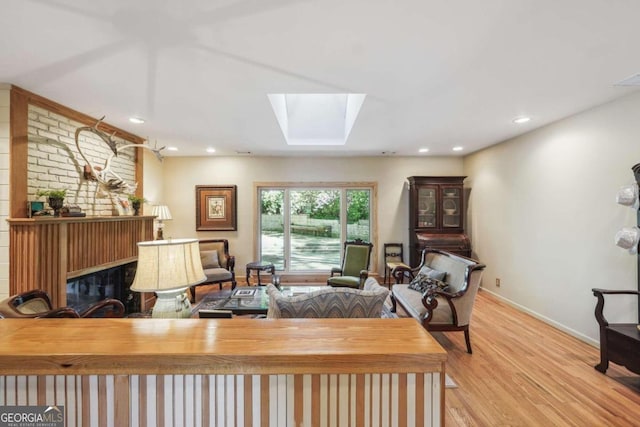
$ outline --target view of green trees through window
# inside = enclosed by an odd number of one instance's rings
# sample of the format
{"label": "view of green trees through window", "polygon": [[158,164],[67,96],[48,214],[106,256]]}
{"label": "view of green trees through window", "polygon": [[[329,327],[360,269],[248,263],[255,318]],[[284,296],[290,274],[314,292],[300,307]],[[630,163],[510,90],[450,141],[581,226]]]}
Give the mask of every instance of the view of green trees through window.
{"label": "view of green trees through window", "polygon": [[333,267],[340,265],[342,243],[346,240],[360,239],[370,241],[371,232],[370,223],[371,199],[371,188],[261,188],[259,192],[260,202],[260,253],[262,261],[273,263],[278,270],[297,271],[329,270]]}

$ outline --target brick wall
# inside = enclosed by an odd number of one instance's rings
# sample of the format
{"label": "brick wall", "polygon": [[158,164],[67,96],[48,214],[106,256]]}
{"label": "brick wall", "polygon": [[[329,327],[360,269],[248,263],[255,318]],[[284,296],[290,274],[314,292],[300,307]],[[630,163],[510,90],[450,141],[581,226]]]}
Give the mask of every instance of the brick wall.
{"label": "brick wall", "polygon": [[[88,216],[111,216],[122,210],[118,199],[126,200],[127,195],[116,196],[99,190],[97,182],[83,179],[83,171],[86,163],[75,144],[75,130],[84,125],[42,108],[29,105],[28,132],[29,136],[28,153],[28,192],[29,200],[45,200],[36,198],[37,190],[56,189],[67,189],[65,205],[80,206]],[[94,166],[104,167],[106,161],[112,153],[106,143],[96,135],[89,132],[81,132],[79,140],[80,146],[84,154]],[[133,186],[135,182],[135,150],[132,148],[121,151],[111,160],[111,170],[118,174],[125,182]],[[119,147],[131,143],[119,138],[114,138]]]}
{"label": "brick wall", "polygon": [[9,284],[8,280],[9,270],[9,251],[8,224],[6,220],[9,214],[9,116],[10,94],[10,86],[6,85],[0,84],[0,300],[9,296]]}

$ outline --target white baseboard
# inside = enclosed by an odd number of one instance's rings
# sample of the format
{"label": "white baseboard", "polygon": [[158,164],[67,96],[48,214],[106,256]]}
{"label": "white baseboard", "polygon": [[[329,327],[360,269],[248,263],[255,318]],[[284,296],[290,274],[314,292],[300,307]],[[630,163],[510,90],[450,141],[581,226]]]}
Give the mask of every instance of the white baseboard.
{"label": "white baseboard", "polygon": [[512,301],[496,293],[481,287],[480,290],[490,294],[503,302],[544,322],[555,328],[560,330],[584,342],[597,348],[599,348],[600,342],[561,324],[526,307]]}

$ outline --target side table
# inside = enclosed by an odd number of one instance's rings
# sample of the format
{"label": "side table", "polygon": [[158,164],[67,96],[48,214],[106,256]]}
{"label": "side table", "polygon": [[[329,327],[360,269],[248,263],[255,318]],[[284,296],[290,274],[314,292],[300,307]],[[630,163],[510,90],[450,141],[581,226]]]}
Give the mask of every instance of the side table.
{"label": "side table", "polygon": [[258,281],[257,285],[261,286],[262,284],[260,280],[260,272],[262,271],[266,272],[270,272],[271,276],[275,274],[275,268],[274,264],[270,263],[262,263],[258,261],[254,261],[256,262],[251,262],[246,265],[246,279],[247,285],[251,286],[250,280],[251,272],[254,271],[256,272]]}

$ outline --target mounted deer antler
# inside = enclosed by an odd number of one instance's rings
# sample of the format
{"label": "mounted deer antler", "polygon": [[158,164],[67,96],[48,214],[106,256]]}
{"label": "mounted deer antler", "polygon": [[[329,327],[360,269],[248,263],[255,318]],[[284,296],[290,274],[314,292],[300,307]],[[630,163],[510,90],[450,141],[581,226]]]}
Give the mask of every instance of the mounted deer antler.
{"label": "mounted deer antler", "polygon": [[[115,132],[109,136],[97,128],[104,118],[104,116],[93,126],[85,126],[77,128],[75,132],[75,142],[79,153],[89,167],[91,175],[107,193],[133,193],[137,187],[137,183],[133,185],[129,185],[118,174],[111,170],[111,159],[124,149],[135,148],[142,148],[151,150],[161,162],[163,158],[160,151],[166,147],[158,148],[152,148],[145,144],[129,144],[118,147],[116,143],[113,139]],[[107,144],[113,153],[106,159],[104,167],[93,166],[82,150],[79,143],[79,134],[84,131],[95,134]]]}

